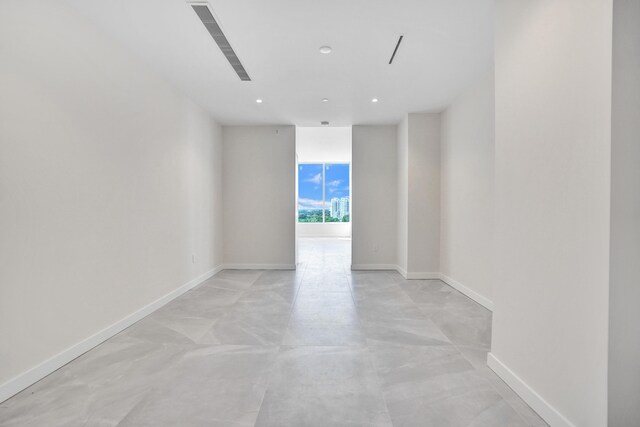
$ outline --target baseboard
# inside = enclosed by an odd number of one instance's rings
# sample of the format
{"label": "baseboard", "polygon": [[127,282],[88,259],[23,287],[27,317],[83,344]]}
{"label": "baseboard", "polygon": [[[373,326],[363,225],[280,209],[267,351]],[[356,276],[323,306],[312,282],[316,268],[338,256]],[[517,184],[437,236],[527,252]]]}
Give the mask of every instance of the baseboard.
{"label": "baseboard", "polygon": [[229,270],[295,270],[297,265],[293,264],[224,264],[222,269]]}
{"label": "baseboard", "polygon": [[310,239],[350,239],[351,237],[352,236],[346,234],[344,235],[337,235],[315,234],[310,234],[308,235],[298,235],[298,238],[301,239],[309,238]]}
{"label": "baseboard", "polygon": [[397,270],[397,266],[394,264],[351,264],[351,270],[356,271],[365,271],[370,270],[368,271],[387,270]]}
{"label": "baseboard", "polygon": [[403,276],[407,280],[421,280],[440,279],[440,273],[436,272],[407,272],[405,269],[398,265],[396,265],[395,270]]}
{"label": "baseboard", "polygon": [[547,402],[527,384],[505,365],[491,353],[488,353],[487,362],[488,366],[510,387],[541,417],[551,426],[556,427],[576,427],[568,420],[557,410]]}
{"label": "baseboard", "polygon": [[493,302],[487,298],[480,294],[467,287],[448,276],[444,274],[440,273],[439,278],[441,280],[473,300],[478,303],[482,305],[489,310],[493,312]]}
{"label": "baseboard", "polygon": [[365,270],[395,270],[407,280],[429,280],[438,279],[443,281],[452,287],[491,311],[493,311],[493,302],[487,298],[442,273],[436,272],[408,272],[400,266],[395,264],[352,264],[350,269],[354,271]]}
{"label": "baseboard", "polygon": [[400,266],[398,265],[396,265],[395,268],[396,271],[400,274],[406,279],[408,279],[408,276],[407,271]]}
{"label": "baseboard", "polygon": [[428,272],[408,272],[404,275],[407,280],[425,280],[440,279],[440,273]]}
{"label": "baseboard", "polygon": [[3,402],[38,381],[110,338],[194,287],[213,276],[223,269],[221,265],[193,279],[181,286],[124,318],[65,350],[45,361],[9,380],[0,386],[0,402]]}

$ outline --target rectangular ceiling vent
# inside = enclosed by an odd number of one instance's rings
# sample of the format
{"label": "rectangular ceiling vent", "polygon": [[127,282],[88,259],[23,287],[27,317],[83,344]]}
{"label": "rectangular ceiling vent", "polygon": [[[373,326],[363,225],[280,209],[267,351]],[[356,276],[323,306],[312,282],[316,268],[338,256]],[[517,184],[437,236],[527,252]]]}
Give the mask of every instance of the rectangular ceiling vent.
{"label": "rectangular ceiling vent", "polygon": [[242,81],[251,81],[251,79],[246,71],[214,17],[207,4],[191,4],[191,6],[213,38],[216,43],[235,71]]}

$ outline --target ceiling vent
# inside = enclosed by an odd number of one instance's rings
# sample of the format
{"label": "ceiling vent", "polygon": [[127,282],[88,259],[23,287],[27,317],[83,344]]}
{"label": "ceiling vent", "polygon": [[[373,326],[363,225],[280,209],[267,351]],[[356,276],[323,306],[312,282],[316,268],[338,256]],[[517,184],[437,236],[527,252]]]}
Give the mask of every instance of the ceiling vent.
{"label": "ceiling vent", "polygon": [[196,4],[191,4],[191,6],[209,32],[220,49],[242,81],[251,81],[251,79],[240,61],[210,10],[207,4],[195,3]]}
{"label": "ceiling vent", "polygon": [[391,57],[389,61],[389,65],[392,64],[399,48],[404,36],[402,35],[400,35],[394,50]]}

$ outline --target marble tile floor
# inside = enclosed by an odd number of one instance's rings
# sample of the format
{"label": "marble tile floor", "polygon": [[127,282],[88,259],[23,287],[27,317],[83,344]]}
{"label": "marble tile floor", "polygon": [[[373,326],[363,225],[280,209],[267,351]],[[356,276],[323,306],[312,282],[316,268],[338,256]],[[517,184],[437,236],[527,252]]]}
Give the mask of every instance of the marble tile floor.
{"label": "marble tile floor", "polygon": [[546,424],[485,365],[490,343],[491,313],[439,280],[405,280],[395,272],[350,272],[349,239],[301,239],[299,243],[300,266],[297,271],[224,271],[0,405],[0,426],[410,426],[472,426],[477,427],[542,426]]}

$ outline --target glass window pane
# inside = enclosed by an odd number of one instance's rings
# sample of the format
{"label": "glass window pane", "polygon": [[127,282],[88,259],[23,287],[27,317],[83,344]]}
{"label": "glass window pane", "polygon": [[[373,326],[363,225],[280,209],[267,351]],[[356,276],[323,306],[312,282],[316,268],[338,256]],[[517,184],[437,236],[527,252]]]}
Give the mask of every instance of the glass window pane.
{"label": "glass window pane", "polygon": [[323,184],[323,164],[299,164],[298,177],[298,222],[322,222],[323,194],[322,184]]}
{"label": "glass window pane", "polygon": [[350,187],[349,174],[350,164],[325,164],[325,198],[326,202],[325,209],[325,222],[350,222]]}

